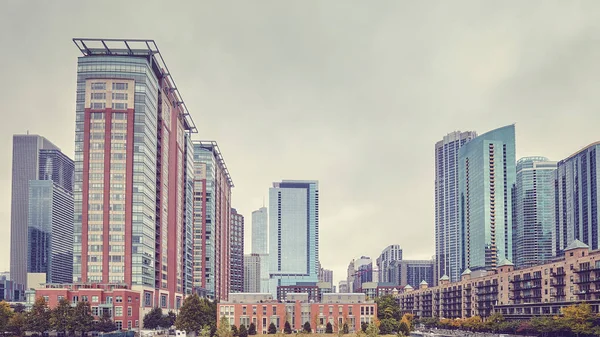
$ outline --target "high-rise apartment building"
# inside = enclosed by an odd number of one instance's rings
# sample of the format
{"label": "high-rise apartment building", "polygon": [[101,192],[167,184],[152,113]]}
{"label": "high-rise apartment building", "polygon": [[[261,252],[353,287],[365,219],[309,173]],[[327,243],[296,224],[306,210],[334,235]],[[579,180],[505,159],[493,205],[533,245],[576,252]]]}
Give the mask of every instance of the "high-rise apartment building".
{"label": "high-rise apartment building", "polygon": [[555,197],[555,223],[553,231],[553,255],[561,255],[570,242],[577,239],[588,245],[593,250],[600,249],[599,238],[600,230],[599,226],[600,215],[599,211],[600,201],[598,194],[600,183],[600,174],[599,170],[600,164],[600,142],[595,142],[565,159],[558,162],[554,183]]}
{"label": "high-rise apartment building", "polygon": [[238,213],[236,209],[232,208],[231,211],[231,224],[230,247],[231,252],[230,255],[230,292],[244,292],[244,218],[242,214]]}
{"label": "high-rise apartment building", "polygon": [[322,268],[319,263],[320,268],[319,266],[318,282],[327,282],[333,285],[333,271],[328,269]]}
{"label": "high-rise apartment building", "polygon": [[319,241],[319,192],[318,181],[284,180],[274,183],[269,192],[270,223],[269,230],[270,261],[269,266],[270,279],[269,289],[273,296],[277,296],[277,286],[295,285],[300,282],[318,282]]}
{"label": "high-rise apartment building", "polygon": [[252,212],[252,241],[251,252],[254,254],[259,254],[264,255],[268,254],[268,248],[269,250],[268,241],[268,213],[266,207],[262,207]]}
{"label": "high-rise apartment building", "polygon": [[355,260],[353,259],[349,264],[347,268],[347,273],[346,282],[347,292],[351,293],[354,292],[353,285],[354,285],[354,281],[356,277],[355,274]]}
{"label": "high-rise apartment building", "polygon": [[453,281],[459,280],[463,269],[462,254],[463,247],[459,211],[458,154],[461,147],[469,141],[478,135],[473,131],[462,132],[456,131],[445,136],[435,144],[435,224],[436,274],[441,275],[447,274]]}
{"label": "high-rise apartment building", "polygon": [[512,260],[512,189],[515,183],[515,129],[514,124],[490,131],[471,140],[463,145],[459,150],[459,212],[462,231],[463,249],[461,255],[463,259],[463,267],[473,270],[482,269],[495,269],[499,262],[505,259]]}
{"label": "high-rise apartment building", "polygon": [[544,157],[526,157],[518,160],[516,166],[516,184],[513,190],[512,200],[513,204],[513,226],[512,230],[513,244],[513,262],[517,268],[538,265],[552,258],[552,231],[555,221],[554,202],[554,179],[557,163],[549,160]]}
{"label": "high-rise apartment building", "polygon": [[75,220],[74,225],[74,282],[95,283],[122,283],[142,292],[142,306],[148,308],[159,306],[168,309],[177,309],[181,305],[184,295],[189,292],[192,224],[191,209],[192,177],[191,133],[196,132],[195,126],[154,40],[73,39],[83,55],[78,59],[77,84],[74,195]]}
{"label": "high-rise apartment building", "polygon": [[197,291],[211,299],[227,299],[230,288],[230,260],[231,212],[231,190],[234,186],[226,165],[217,143],[213,141],[193,141],[193,147],[194,169],[195,173],[194,180],[194,232],[196,238],[194,244],[194,285]]}
{"label": "high-rise apartment building", "polygon": [[40,180],[40,150],[48,149],[51,150],[59,150],[55,145],[45,138],[38,135],[26,135],[13,135],[12,181],[11,202],[11,236],[10,269],[11,279],[18,284],[26,285],[27,281],[28,263],[28,233],[29,229],[28,224],[29,202],[29,182],[33,180]]}
{"label": "high-rise apartment building", "polygon": [[261,255],[257,254],[251,254],[249,255],[244,255],[244,288],[243,292],[250,293],[265,293],[261,291]]}
{"label": "high-rise apartment building", "polygon": [[[27,273],[46,273],[46,283],[71,283],[73,276],[73,216],[74,212],[73,199],[73,185],[74,163],[71,159],[58,150],[39,150],[39,180],[30,180],[29,185],[29,190],[27,266]],[[29,287],[38,285],[30,284]]]}
{"label": "high-rise apartment building", "polygon": [[359,259],[353,260],[354,273],[353,276],[353,283],[348,285],[352,288],[352,292],[361,292],[362,287],[363,283],[373,282],[373,264],[371,258],[366,256],[361,256]]}
{"label": "high-rise apartment building", "polygon": [[402,248],[398,245],[390,245],[384,249],[376,261],[379,273],[379,282],[389,283],[392,278],[390,274],[391,272],[390,266],[392,261],[398,261],[402,260]]}
{"label": "high-rise apartment building", "polygon": [[403,286],[410,285],[416,288],[424,281],[429,285],[435,284],[434,275],[434,268],[435,268],[433,260],[401,260],[397,261],[392,261],[390,268],[390,284]]}

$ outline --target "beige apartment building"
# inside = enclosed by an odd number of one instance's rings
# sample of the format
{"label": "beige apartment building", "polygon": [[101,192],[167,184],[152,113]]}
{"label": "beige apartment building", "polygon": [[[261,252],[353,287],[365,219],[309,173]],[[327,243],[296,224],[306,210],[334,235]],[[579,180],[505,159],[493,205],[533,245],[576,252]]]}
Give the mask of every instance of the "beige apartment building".
{"label": "beige apartment building", "polygon": [[429,287],[424,281],[417,290],[410,287],[404,288],[404,292],[395,295],[403,313],[412,313],[417,317],[464,318],[478,315],[485,318],[496,312],[502,313],[506,318],[529,318],[534,316],[559,314],[562,307],[585,301],[591,304],[593,312],[599,313],[600,303],[600,250],[593,251],[585,244],[576,239],[564,251],[564,256],[544,264],[528,268],[515,270],[513,264],[504,258],[493,271],[464,271],[459,282],[451,283],[448,276],[444,275],[439,281],[439,286]]}

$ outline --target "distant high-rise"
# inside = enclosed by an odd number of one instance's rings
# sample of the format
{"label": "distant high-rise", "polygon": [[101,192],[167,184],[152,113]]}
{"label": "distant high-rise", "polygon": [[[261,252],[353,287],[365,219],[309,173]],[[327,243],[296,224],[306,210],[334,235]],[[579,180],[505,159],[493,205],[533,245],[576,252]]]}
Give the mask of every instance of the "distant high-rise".
{"label": "distant high-rise", "polygon": [[555,225],[553,231],[553,255],[562,255],[564,250],[574,239],[578,239],[589,246],[593,250],[600,249],[599,237],[600,231],[599,225],[600,217],[600,201],[598,197],[600,184],[600,142],[595,142],[565,159],[558,162],[554,183],[555,197]]}
{"label": "distant high-rise", "polygon": [[231,250],[230,257],[230,292],[244,292],[244,218],[242,214],[238,213],[236,209],[232,208],[231,213],[230,250]]}
{"label": "distant high-rise", "polygon": [[447,135],[435,145],[435,224],[436,274],[441,275],[447,274],[453,281],[458,281],[464,268],[461,256],[463,247],[462,240],[462,233],[460,225],[459,206],[458,171],[458,157],[459,149],[466,143],[478,135],[473,131],[462,132],[456,131]]}
{"label": "distant high-rise", "polygon": [[513,244],[513,263],[518,267],[529,267],[541,264],[552,258],[552,230],[555,224],[554,201],[554,179],[557,163],[549,160],[544,157],[525,157],[516,162],[516,184],[513,190],[513,226],[512,230]]}
{"label": "distant high-rise", "polygon": [[268,254],[268,213],[266,207],[262,207],[252,212],[252,241],[251,252],[254,254],[261,254],[263,255]]}
{"label": "distant high-rise", "polygon": [[[124,284],[143,293],[140,305],[144,308],[161,307],[167,310],[180,308],[185,295],[190,293],[192,218],[191,214],[193,161],[191,149],[191,135],[196,129],[192,119],[155,42],[150,40],[96,39],[73,39],[83,55],[78,58],[77,71],[74,195],[74,245],[73,282],[81,283]],[[118,322],[130,328],[134,325],[134,318]]]}
{"label": "distant high-rise", "polygon": [[213,141],[193,141],[195,177],[194,175],[194,192],[196,196],[194,203],[194,231],[197,236],[200,231],[202,240],[196,239],[194,243],[194,267],[195,271],[194,278],[194,285],[198,292],[207,295],[209,299],[227,300],[230,288],[230,275],[231,195],[231,190],[234,186],[217,143]]}
{"label": "distant high-rise", "polygon": [[28,240],[29,224],[29,207],[30,181],[40,180],[48,177],[40,177],[40,165],[42,162],[40,155],[40,150],[53,150],[60,151],[57,147],[45,138],[38,135],[13,135],[13,141],[11,215],[11,229],[10,272],[12,280],[18,284],[26,285],[27,281],[29,248]]}
{"label": "distant high-rise", "polygon": [[349,284],[349,287],[352,287],[352,292],[362,292],[362,287],[363,283],[369,282],[373,282],[373,264],[371,258],[366,256],[361,256],[359,259],[353,260],[354,271],[353,280],[353,284]]}
{"label": "distant high-rise", "polygon": [[262,293],[261,286],[261,255],[257,254],[252,254],[248,255],[244,255],[244,292],[249,293]]}
{"label": "distant high-rise", "polygon": [[333,287],[333,271],[328,269],[323,268],[321,267],[319,262],[319,268],[318,281],[321,282],[328,282],[332,284]]}
{"label": "distant high-rise", "polygon": [[[28,244],[27,273],[46,273],[46,283],[71,283],[73,276],[73,217],[74,213],[73,188],[74,163],[71,159],[58,150],[40,150],[39,157],[39,180],[30,180],[29,185],[28,235]],[[28,285],[29,287],[38,285]]]}
{"label": "distant high-rise", "polygon": [[515,125],[509,125],[486,133],[471,140],[462,146],[459,151],[459,210],[464,246],[461,255],[463,259],[463,268],[478,269],[493,269],[505,258],[512,261],[512,189],[515,183]]}
{"label": "distant high-rise", "polygon": [[393,261],[390,267],[390,279],[389,283],[393,283],[395,285],[399,285],[403,286],[410,285],[417,288],[422,281],[426,281],[428,285],[435,284],[434,275],[434,267],[433,260],[403,260],[399,261]]}
{"label": "distant high-rise", "polygon": [[349,293],[348,284],[346,280],[343,280],[339,282],[338,291],[340,293]]}
{"label": "distant high-rise", "polygon": [[392,278],[390,274],[391,270],[390,265],[392,261],[398,261],[402,260],[402,248],[398,245],[390,245],[384,249],[376,261],[379,273],[379,282],[389,283]]}
{"label": "distant high-rise", "polygon": [[270,292],[277,297],[277,286],[295,285],[300,282],[318,282],[319,236],[319,189],[317,181],[284,180],[278,183],[274,183],[269,192],[270,223],[269,230],[269,254]]}

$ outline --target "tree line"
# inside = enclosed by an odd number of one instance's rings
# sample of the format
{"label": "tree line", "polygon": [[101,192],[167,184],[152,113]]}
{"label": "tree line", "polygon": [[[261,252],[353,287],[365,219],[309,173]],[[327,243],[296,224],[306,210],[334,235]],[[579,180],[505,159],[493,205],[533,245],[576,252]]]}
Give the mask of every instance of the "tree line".
{"label": "tree line", "polygon": [[50,310],[43,297],[39,297],[34,303],[30,311],[25,312],[22,308],[12,310],[7,302],[4,301],[0,302],[0,333],[4,334],[6,332],[16,336],[23,336],[25,332],[30,332],[36,335],[41,335],[46,332],[51,331],[55,331],[61,333],[66,336],[85,335],[90,331],[111,332],[117,329],[108,312],[104,312],[99,321],[94,321],[89,303],[85,302],[78,302],[74,308],[67,299],[61,299],[56,308]]}
{"label": "tree line", "polygon": [[455,330],[459,329],[477,332],[481,332],[504,333],[522,335],[533,335],[545,337],[592,336],[600,336],[600,315],[593,313],[591,307],[588,303],[582,303],[566,307],[561,310],[561,315],[535,317],[529,320],[506,320],[502,314],[498,313],[493,314],[485,320],[478,316],[461,319],[449,319],[427,318],[420,319],[418,322],[429,328],[439,328]]}

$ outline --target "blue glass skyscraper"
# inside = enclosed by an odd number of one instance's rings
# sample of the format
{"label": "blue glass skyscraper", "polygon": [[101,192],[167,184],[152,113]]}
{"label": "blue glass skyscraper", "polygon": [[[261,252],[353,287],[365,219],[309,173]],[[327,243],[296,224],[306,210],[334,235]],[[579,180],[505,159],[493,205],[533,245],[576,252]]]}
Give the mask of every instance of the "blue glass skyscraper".
{"label": "blue glass skyscraper", "polygon": [[461,273],[464,269],[461,256],[463,250],[462,241],[462,233],[460,225],[459,210],[458,155],[459,149],[478,135],[473,131],[462,132],[456,131],[445,136],[435,144],[435,214],[436,276],[448,275],[452,281],[459,281]]}
{"label": "blue glass skyscraper", "polygon": [[544,157],[525,157],[518,161],[516,167],[516,184],[513,190],[513,262],[518,267],[528,267],[540,264],[552,258],[552,229],[554,225],[554,179],[557,163],[549,160]]}
{"label": "blue glass skyscraper", "polygon": [[512,260],[512,200],[511,191],[515,182],[515,125],[509,125],[483,134],[466,143],[459,151],[459,203],[460,225],[462,230],[463,248],[462,258],[464,268],[477,269],[494,269],[499,261],[505,258]]}
{"label": "blue glass skyscraper", "polygon": [[596,142],[575,153],[567,158],[558,162],[554,183],[555,195],[555,224],[553,233],[554,255],[562,255],[563,251],[574,239],[578,239],[586,244],[593,250],[599,249],[599,221],[600,215],[598,211],[600,204],[598,197],[598,187],[600,183],[600,176],[598,170],[600,163],[598,154],[600,150],[600,142]]}
{"label": "blue glass skyscraper", "polygon": [[279,183],[274,183],[269,192],[269,205],[270,209],[269,220],[269,238],[270,284],[269,289],[276,297],[277,291],[277,286],[294,285],[307,282],[312,283],[318,282],[319,240],[319,192],[318,181],[283,180]]}

